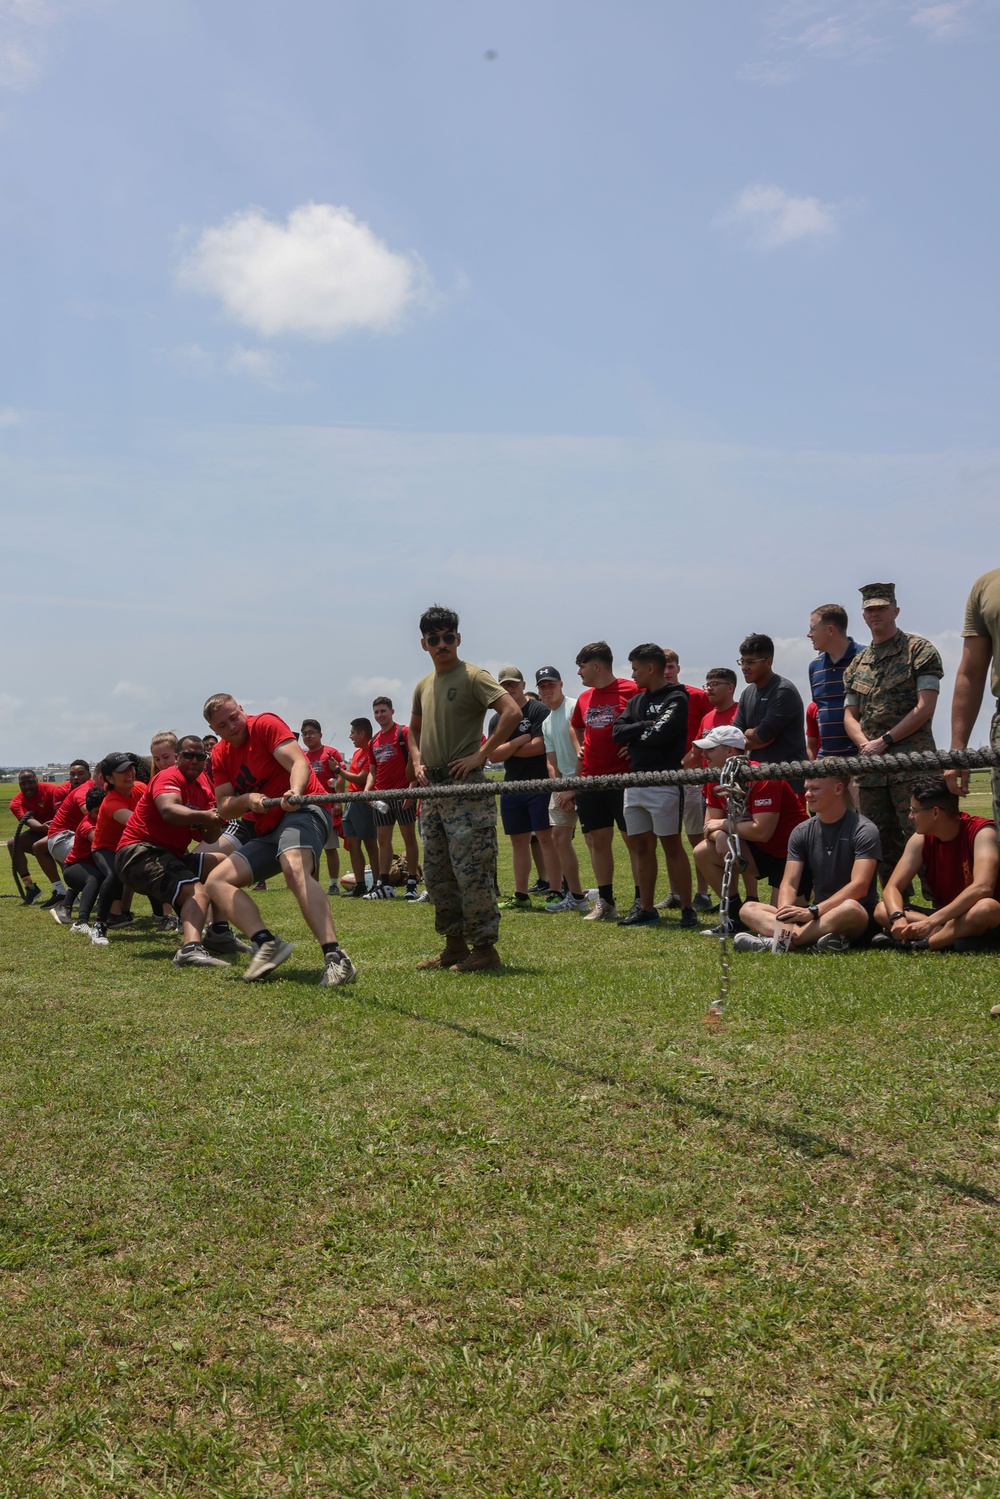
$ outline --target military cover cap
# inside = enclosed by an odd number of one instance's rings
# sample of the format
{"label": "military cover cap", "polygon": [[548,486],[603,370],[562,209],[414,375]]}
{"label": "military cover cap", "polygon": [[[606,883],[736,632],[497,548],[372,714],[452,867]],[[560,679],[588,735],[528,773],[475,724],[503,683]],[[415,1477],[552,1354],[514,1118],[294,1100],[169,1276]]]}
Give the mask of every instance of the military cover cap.
{"label": "military cover cap", "polygon": [[895,583],[871,583],[860,588],[863,608],[870,607],[885,606],[896,607]]}
{"label": "military cover cap", "polygon": [[497,679],[500,684],[510,681],[518,681],[523,682],[524,678],[522,672],[515,666],[509,665],[500,669]]}

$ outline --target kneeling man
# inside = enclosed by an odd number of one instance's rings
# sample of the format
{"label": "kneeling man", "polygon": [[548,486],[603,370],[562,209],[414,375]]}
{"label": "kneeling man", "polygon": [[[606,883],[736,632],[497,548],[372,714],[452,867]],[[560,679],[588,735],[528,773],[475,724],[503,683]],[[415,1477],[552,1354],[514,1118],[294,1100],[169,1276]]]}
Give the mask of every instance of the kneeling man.
{"label": "kneeling man", "polygon": [[184,943],[172,959],[175,966],[229,966],[207,949],[249,952],[227,927],[203,943],[202,937],[208,912],[208,899],[202,881],[207,872],[225,857],[220,854],[187,852],[193,836],[214,842],[222,831],[213,797],[201,777],[207,752],[198,736],[186,736],[180,742],[176,763],[155,772],[127,821],[114,856],[114,873],[120,883],[149,896],[157,904],[171,905],[181,919]]}
{"label": "kneeling man", "polygon": [[[329,839],[332,823],[327,806],[292,806],[289,795],[323,795],[323,786],[313,773],[292,729],[274,713],[247,715],[230,694],[215,694],[204,703],[203,715],[219,738],[212,755],[213,780],[221,820],[248,818],[254,825],[254,837],[215,866],[206,882],[209,897],[218,912],[248,935],[256,951],[242,978],[251,981],[263,980],[290,957],[294,948],[267,928],[257,907],[244,888],[281,872],[325,956],[321,987],[339,987],[355,980],[356,968],[338,943],[326,893],[318,882],[321,855]],[[264,808],[265,798],[282,798],[279,808]]]}
{"label": "kneeling man", "polygon": [[[959,812],[959,800],[941,776],[915,781],[910,790],[909,819],[916,830],[904,847],[903,855],[883,890],[883,898],[876,911],[876,918],[889,936],[889,943],[883,937],[878,945],[907,945],[911,948],[939,950],[955,946],[965,951],[993,944],[982,940],[1000,928],[1000,858],[995,825],[987,819]],[[901,892],[908,888],[922,864],[934,904],[933,912],[908,909]]]}
{"label": "kneeling man", "polygon": [[[832,778],[809,778],[805,783],[805,799],[813,816],[795,827],[789,838],[785,871],[774,907],[757,902],[745,902],[740,913],[743,924],[751,930],[734,937],[734,950],[786,952],[814,946],[818,952],[841,953],[870,939],[876,930],[873,915],[877,900],[876,881],[882,846],[875,824],[854,809],[850,801],[850,780]],[[799,891],[813,890],[811,904]]]}

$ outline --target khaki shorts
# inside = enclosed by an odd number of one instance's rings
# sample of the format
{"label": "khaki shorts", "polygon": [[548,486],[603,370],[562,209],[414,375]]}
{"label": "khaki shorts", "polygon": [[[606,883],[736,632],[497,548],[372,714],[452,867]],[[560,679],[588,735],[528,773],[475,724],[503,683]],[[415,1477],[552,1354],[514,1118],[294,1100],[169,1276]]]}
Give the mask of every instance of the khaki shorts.
{"label": "khaki shorts", "polygon": [[705,797],[699,786],[686,786],[682,789],[684,794],[683,823],[685,832],[692,838],[702,839],[705,816]]}
{"label": "khaki shorts", "polygon": [[559,804],[558,793],[551,793],[549,801],[549,820],[551,828],[562,827],[575,829],[579,816],[575,810],[569,811],[564,810]]}

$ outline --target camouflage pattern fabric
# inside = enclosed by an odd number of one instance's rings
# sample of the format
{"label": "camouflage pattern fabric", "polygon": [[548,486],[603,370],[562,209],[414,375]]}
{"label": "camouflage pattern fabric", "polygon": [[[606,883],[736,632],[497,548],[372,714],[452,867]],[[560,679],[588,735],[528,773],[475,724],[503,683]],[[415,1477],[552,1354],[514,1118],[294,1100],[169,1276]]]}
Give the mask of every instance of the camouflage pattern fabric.
{"label": "camouflage pattern fabric", "polygon": [[879,867],[880,882],[883,887],[902,856],[906,842],[915,829],[909,819],[910,789],[914,781],[924,777],[911,775],[905,779],[890,780],[885,775],[874,784],[869,784],[870,778],[866,777],[860,784],[861,812],[875,824],[880,836],[883,857]]}
{"label": "camouflage pattern fabric", "polygon": [[421,806],[424,882],[435,911],[435,930],[445,937],[463,937],[473,946],[495,945],[501,921],[496,892],[497,835],[497,809],[494,797],[427,800]]}
{"label": "camouflage pattern fabric", "polygon": [[[998,838],[1000,841],[1000,767],[994,767],[991,772],[993,811],[993,816]],[[1000,750],[1000,704],[999,702],[991,722],[990,737],[991,748]]]}
{"label": "camouflage pattern fabric", "polygon": [[[934,676],[940,681],[944,673],[940,655],[932,643],[917,635],[899,631],[889,640],[869,645],[850,662],[844,673],[844,693],[857,695],[861,701],[855,710],[863,733],[869,741],[888,731],[917,706],[918,696],[917,682],[918,677]],[[930,721],[900,744],[906,752],[931,751],[936,748]],[[871,776],[866,775],[862,784],[885,786],[888,777],[877,772]]]}

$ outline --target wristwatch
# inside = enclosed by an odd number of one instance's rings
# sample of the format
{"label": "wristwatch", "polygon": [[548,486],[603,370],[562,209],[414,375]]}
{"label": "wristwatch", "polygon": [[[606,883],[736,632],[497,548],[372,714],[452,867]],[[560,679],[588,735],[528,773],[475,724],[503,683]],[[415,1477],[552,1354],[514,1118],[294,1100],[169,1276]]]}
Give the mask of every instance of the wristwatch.
{"label": "wristwatch", "polygon": [[904,918],[905,914],[903,911],[898,911],[894,913],[890,913],[888,918],[891,925],[897,921]]}
{"label": "wristwatch", "polygon": [[883,743],[890,747],[894,746],[894,741],[890,733],[886,732],[881,736]]}
{"label": "wristwatch", "polygon": [[813,903],[808,906],[808,910],[813,920],[818,920],[820,914],[818,904]]}

